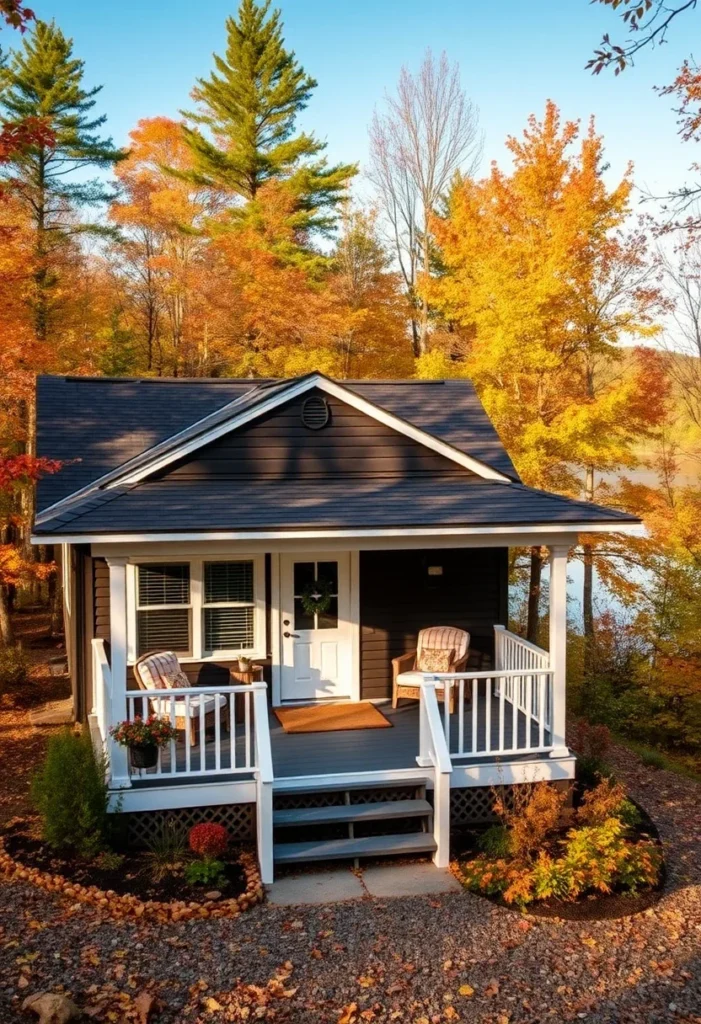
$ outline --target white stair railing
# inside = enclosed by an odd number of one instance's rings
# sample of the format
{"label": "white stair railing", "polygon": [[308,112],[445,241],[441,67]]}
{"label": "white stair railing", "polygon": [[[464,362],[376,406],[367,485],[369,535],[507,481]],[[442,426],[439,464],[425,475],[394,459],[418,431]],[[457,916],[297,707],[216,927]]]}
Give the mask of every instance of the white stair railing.
{"label": "white stair railing", "polygon": [[266,693],[267,688],[265,683],[253,683],[254,705],[255,753],[257,766],[256,789],[256,809],[257,847],[261,879],[264,885],[272,884],[274,877],[273,854],[273,789],[274,775]]}
{"label": "white stair railing", "polygon": [[420,700],[420,754],[417,760],[420,765],[434,767],[434,804],[433,823],[436,846],[433,860],[437,867],[447,867],[449,863],[450,849],[450,798],[451,776],[453,768],[446,738],[441,722],[436,693],[435,682],[425,681],[421,687]]}

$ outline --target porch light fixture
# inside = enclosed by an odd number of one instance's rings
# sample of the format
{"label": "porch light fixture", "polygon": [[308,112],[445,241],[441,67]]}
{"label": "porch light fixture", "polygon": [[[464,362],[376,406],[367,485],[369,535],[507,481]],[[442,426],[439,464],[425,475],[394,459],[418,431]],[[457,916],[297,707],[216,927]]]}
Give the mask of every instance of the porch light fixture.
{"label": "porch light fixture", "polygon": [[443,576],[443,566],[433,565],[428,565],[428,576]]}

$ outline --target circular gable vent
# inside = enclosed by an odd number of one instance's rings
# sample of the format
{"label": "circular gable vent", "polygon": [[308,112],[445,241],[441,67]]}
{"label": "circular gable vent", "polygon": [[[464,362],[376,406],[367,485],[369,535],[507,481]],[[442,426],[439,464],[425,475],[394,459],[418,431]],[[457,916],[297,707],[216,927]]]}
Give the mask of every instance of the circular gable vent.
{"label": "circular gable vent", "polygon": [[301,418],[305,427],[312,430],[320,430],[328,424],[330,416],[330,412],[328,404],[324,397],[317,395],[312,395],[305,400],[302,407]]}

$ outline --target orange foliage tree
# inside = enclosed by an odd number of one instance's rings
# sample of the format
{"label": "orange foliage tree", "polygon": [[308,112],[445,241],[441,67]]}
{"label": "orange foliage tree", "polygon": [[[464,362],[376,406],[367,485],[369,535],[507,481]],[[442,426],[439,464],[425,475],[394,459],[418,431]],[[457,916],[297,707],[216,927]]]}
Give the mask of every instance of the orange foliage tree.
{"label": "orange foliage tree", "polygon": [[[485,180],[461,179],[451,191],[446,217],[435,220],[435,232],[446,274],[429,285],[432,300],[462,340],[464,360],[457,371],[470,374],[526,484],[595,497],[595,474],[635,464],[637,440],[657,423],[663,411],[661,401],[652,401],[658,377],[648,372],[649,359],[636,359],[634,373],[622,372],[619,340],[653,335],[662,301],[643,231],[627,231],[632,183],[630,168],[613,189],[603,181],[603,141],[592,120],[583,135],[577,122],[562,123],[556,105],[549,101],[542,122],[531,116],[522,138],[507,141],[514,169],[508,174],[495,165]],[[536,639],[541,554],[534,550],[531,561],[530,639]],[[639,400],[639,387],[645,384],[645,400]]]}

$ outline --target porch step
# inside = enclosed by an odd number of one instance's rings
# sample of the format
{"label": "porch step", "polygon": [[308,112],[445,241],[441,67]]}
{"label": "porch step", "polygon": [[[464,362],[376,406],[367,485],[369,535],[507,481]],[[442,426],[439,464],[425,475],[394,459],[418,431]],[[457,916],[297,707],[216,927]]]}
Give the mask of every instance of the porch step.
{"label": "porch step", "polygon": [[406,834],[373,836],[367,837],[275,844],[274,849],[274,858],[277,863],[301,863],[320,860],[399,855],[410,855],[418,853],[435,851],[436,843],[430,833],[420,832]]}
{"label": "porch step", "polygon": [[276,827],[313,825],[352,822],[378,821],[393,818],[407,818],[428,816],[434,812],[431,805],[426,799],[406,799],[408,800],[386,801],[363,804],[348,804],[337,806],[294,808],[273,811],[273,823]]}

